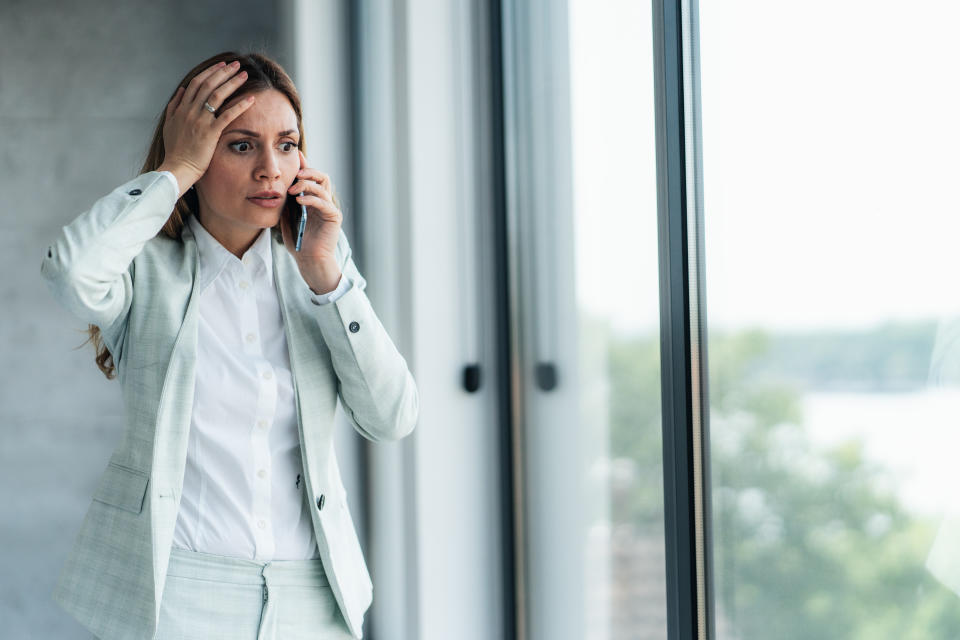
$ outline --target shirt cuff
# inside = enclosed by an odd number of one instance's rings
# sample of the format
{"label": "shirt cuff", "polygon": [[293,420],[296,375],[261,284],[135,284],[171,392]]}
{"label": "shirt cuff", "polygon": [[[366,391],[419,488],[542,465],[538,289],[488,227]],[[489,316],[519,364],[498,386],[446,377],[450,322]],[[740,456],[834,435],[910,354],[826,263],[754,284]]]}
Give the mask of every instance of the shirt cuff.
{"label": "shirt cuff", "polygon": [[180,193],[180,189],[179,184],[175,176],[169,171],[162,170],[157,172],[165,176],[172,182],[175,191],[178,195]]}
{"label": "shirt cuff", "polygon": [[311,294],[310,298],[312,303],[319,306],[334,302],[350,290],[353,283],[349,278],[342,274],[336,288],[332,291],[325,294]]}

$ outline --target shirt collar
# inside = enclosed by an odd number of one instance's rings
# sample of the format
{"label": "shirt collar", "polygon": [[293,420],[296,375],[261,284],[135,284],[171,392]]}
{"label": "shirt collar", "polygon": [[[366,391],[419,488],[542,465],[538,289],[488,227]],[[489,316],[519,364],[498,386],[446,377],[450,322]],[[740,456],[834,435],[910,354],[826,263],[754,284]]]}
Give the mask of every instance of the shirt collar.
{"label": "shirt collar", "polygon": [[[224,267],[232,261],[237,264],[242,264],[241,260],[228,250],[214,237],[203,226],[194,215],[189,215],[186,221],[194,235],[198,248],[201,280],[200,285],[201,292],[209,284],[218,277]],[[273,272],[271,240],[272,236],[270,228],[264,228],[251,247],[245,252],[244,257],[261,260],[265,267],[268,280],[272,283]]]}

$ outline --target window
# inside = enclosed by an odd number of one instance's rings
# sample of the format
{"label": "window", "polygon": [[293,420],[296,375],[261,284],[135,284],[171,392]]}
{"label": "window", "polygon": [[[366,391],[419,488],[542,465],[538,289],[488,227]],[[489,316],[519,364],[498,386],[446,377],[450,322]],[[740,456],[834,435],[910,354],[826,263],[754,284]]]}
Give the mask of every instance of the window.
{"label": "window", "polygon": [[908,6],[862,2],[775,3],[741,0],[700,4],[704,217],[709,350],[715,628],[717,639],[954,638],[960,634],[960,565],[952,564],[960,532],[945,520],[938,552],[930,554],[944,515],[953,502],[953,461],[960,408],[954,330],[960,298],[953,290],[954,246],[960,223],[954,195],[960,130],[953,115],[960,93],[952,79],[960,48],[953,33],[960,11],[955,3],[928,0]]}

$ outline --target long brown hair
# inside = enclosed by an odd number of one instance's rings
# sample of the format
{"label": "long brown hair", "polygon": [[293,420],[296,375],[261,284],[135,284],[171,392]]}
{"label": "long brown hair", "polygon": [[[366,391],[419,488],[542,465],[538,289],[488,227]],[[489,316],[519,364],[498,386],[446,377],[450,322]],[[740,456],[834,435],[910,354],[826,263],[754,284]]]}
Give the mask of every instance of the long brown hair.
{"label": "long brown hair", "polygon": [[[161,110],[151,143],[140,173],[156,170],[163,162],[165,155],[163,136],[166,106],[175,94],[178,87],[186,87],[196,75],[217,63],[237,60],[241,63],[238,71],[247,71],[247,80],[234,93],[227,97],[215,115],[220,116],[220,110],[235,97],[267,90],[277,90],[287,97],[295,113],[300,135],[299,148],[306,152],[305,139],[303,130],[301,105],[299,95],[290,77],[277,62],[260,53],[240,54],[228,51],[213,56],[201,62],[188,72],[175,88]],[[179,239],[187,216],[196,214],[199,210],[199,203],[195,190],[188,189],[177,201],[171,214],[158,235],[164,234],[173,239]],[[88,328],[89,337],[85,344],[91,341],[95,349],[97,366],[109,380],[116,377],[115,364],[112,355],[103,342],[99,327],[91,324]],[[335,193],[331,193],[335,205],[340,206]]]}

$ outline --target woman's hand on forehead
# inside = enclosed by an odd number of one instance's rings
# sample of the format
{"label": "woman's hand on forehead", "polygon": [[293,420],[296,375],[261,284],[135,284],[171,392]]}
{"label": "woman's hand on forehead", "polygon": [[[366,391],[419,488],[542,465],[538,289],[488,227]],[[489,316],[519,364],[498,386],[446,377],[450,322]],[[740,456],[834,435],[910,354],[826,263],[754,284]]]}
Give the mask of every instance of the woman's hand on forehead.
{"label": "woman's hand on forehead", "polygon": [[168,170],[176,176],[181,190],[181,195],[204,174],[209,165],[221,135],[227,125],[238,117],[253,104],[255,99],[252,95],[238,101],[218,115],[214,113],[247,79],[246,71],[237,73],[240,66],[238,60],[228,64],[220,62],[199,73],[184,87],[179,87],[166,107],[163,131],[165,157],[158,170]]}

